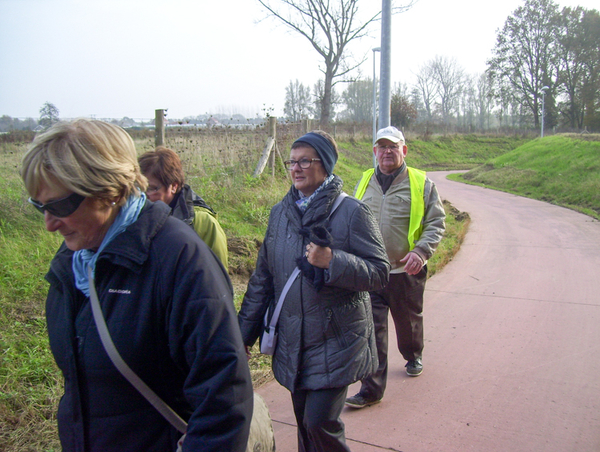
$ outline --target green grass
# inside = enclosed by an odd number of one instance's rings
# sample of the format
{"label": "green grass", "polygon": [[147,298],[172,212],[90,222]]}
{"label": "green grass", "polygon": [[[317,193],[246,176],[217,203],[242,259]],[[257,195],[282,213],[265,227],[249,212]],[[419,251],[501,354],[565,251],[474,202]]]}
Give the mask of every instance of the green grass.
{"label": "green grass", "polygon": [[59,450],[54,414],[60,396],[62,380],[49,349],[44,316],[44,300],[47,286],[43,277],[47,270],[50,258],[57,250],[61,240],[56,235],[48,234],[40,221],[42,217],[25,205],[23,191],[15,182],[15,168],[3,166],[0,189],[2,193],[0,208],[2,215],[0,221],[0,332],[0,405],[0,450],[13,451],[42,451]]}
{"label": "green grass", "polygon": [[530,141],[512,151],[495,158],[461,176],[454,175],[455,179],[486,186],[570,208],[600,219],[600,135],[556,135]]}
{"label": "green grass", "polygon": [[[59,451],[55,417],[56,407],[62,391],[62,379],[49,350],[44,317],[44,304],[47,287],[44,277],[51,259],[61,242],[60,236],[46,232],[42,217],[29,205],[18,171],[27,140],[21,137],[15,143],[5,134],[0,142],[0,348],[0,452]],[[258,178],[251,177],[265,142],[264,132],[220,131],[203,131],[197,134],[168,132],[166,144],[181,153],[189,184],[216,209],[228,238],[230,271],[235,290],[235,302],[239,307],[265,231],[271,207],[282,198],[291,184],[278,158],[275,163],[275,178],[269,168]],[[520,138],[459,137],[453,136],[429,141],[409,140],[409,164],[417,167],[453,169],[473,167],[520,144]],[[345,191],[350,194],[364,170],[372,165],[372,151],[370,137],[341,133],[336,136],[340,146],[340,157],[335,171],[345,182]],[[468,224],[468,217],[448,206],[447,233],[429,264],[430,275],[434,274],[450,260],[460,245]],[[256,346],[255,356],[250,362],[254,383],[259,385],[270,379],[270,357],[260,355]],[[297,131],[284,130],[278,138],[278,148],[285,159]],[[154,148],[152,134],[140,132],[134,135],[139,153]]]}
{"label": "green grass", "polygon": [[470,169],[487,161],[492,158],[499,156],[527,142],[530,138],[522,136],[485,136],[471,134],[473,135],[452,135],[442,136],[432,140],[415,139],[411,140],[407,137],[408,154],[407,161],[411,165],[428,171],[439,170],[450,168],[455,169]]}
{"label": "green grass", "polygon": [[[408,148],[408,153],[406,159],[408,165],[427,171],[450,169],[471,169],[516,148],[529,141],[529,137],[521,136],[452,135],[442,136],[428,140],[408,134],[406,143]],[[339,140],[340,155],[335,171],[345,181],[345,190],[351,194],[355,185],[359,181],[364,170],[373,166],[373,158],[371,137],[362,137],[361,139]]]}

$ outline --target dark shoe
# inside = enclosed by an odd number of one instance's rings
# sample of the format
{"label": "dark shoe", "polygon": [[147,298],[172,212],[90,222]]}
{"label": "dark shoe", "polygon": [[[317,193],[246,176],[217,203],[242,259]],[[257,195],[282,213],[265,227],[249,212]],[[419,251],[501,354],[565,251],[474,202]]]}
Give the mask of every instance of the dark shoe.
{"label": "dark shoe", "polygon": [[359,393],[351,397],[347,398],[345,402],[346,406],[353,408],[358,409],[373,405],[381,402],[381,398],[377,399],[372,398],[368,398]]}
{"label": "dark shoe", "polygon": [[414,377],[421,375],[423,371],[423,366],[421,360],[421,358],[417,358],[416,360],[412,361],[408,361],[405,367],[406,367],[406,372],[409,376]]}

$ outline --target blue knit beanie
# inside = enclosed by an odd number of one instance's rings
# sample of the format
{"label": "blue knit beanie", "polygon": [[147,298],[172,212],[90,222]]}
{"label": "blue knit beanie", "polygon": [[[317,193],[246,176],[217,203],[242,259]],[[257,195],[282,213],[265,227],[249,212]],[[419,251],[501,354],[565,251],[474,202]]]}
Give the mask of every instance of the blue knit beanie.
{"label": "blue knit beanie", "polygon": [[338,159],[338,154],[332,143],[325,137],[317,133],[309,132],[296,140],[292,146],[292,147],[297,143],[301,142],[309,145],[315,149],[328,175],[331,175]]}

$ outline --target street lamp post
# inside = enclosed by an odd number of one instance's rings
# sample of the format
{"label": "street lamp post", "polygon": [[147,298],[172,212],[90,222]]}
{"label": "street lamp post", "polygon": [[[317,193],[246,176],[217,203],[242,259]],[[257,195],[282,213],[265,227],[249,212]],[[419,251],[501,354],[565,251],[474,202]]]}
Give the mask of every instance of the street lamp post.
{"label": "street lamp post", "polygon": [[[373,113],[373,143],[375,143],[377,130],[377,94],[376,73],[376,61],[375,52],[379,52],[381,50],[380,46],[372,49],[373,53]],[[376,167],[376,158],[373,154],[373,166]]]}
{"label": "street lamp post", "polygon": [[391,125],[391,113],[390,109],[391,101],[391,37],[392,29],[391,25],[392,15],[392,8],[391,6],[392,0],[382,0],[381,27],[381,36],[380,69],[379,75],[380,79],[378,122],[378,128],[384,128]]}
{"label": "street lamp post", "polygon": [[544,85],[541,89],[542,99],[542,103],[541,124],[541,138],[545,137],[544,136],[544,126],[545,106],[545,94],[547,89],[548,91],[549,87]]}

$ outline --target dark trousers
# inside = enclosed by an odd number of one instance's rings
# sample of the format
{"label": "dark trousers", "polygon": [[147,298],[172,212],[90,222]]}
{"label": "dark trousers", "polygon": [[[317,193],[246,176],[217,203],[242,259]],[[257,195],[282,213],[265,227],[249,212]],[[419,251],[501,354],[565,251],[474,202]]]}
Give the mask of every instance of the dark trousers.
{"label": "dark trousers", "polygon": [[335,452],[340,451],[351,452],[345,441],[345,428],[340,416],[347,394],[347,385],[346,387],[317,390],[296,390],[292,395],[292,401],[298,428],[298,452]]}
{"label": "dark trousers", "polygon": [[427,267],[423,268],[417,275],[409,275],[405,273],[390,274],[389,283],[383,290],[370,293],[374,320],[376,341],[379,363],[376,373],[362,380],[360,393],[367,398],[382,398],[386,388],[388,365],[387,359],[388,353],[388,311],[390,311],[395,325],[398,348],[405,360],[410,361],[421,358],[424,345],[423,330],[423,297],[427,275]]}

